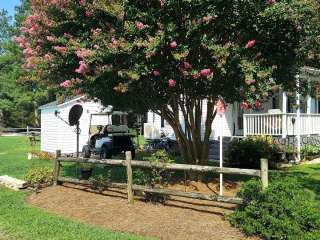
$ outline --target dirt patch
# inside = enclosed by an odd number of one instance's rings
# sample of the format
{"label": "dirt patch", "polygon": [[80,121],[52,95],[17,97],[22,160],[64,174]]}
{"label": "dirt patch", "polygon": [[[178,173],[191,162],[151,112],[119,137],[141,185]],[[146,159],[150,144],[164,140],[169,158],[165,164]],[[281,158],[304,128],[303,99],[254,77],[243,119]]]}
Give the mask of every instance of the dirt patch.
{"label": "dirt patch", "polygon": [[[67,217],[73,218],[85,223],[95,224],[112,230],[132,233],[140,235],[168,240],[189,240],[198,239],[205,240],[209,239],[220,240],[257,239],[255,238],[248,238],[235,228],[231,227],[229,223],[225,218],[226,214],[230,213],[237,206],[230,204],[204,201],[175,197],[171,197],[166,205],[146,203],[136,198],[134,205],[127,205],[126,192],[118,189],[110,189],[100,194],[96,193],[85,187],[66,184],[64,186],[60,186],[43,189],[40,194],[29,196],[27,200],[30,204]],[[211,191],[216,191],[216,186],[212,185],[204,186],[207,184],[192,183],[188,188],[198,188],[208,189],[204,192]],[[185,188],[182,184],[170,187],[176,189]],[[227,190],[228,195],[231,193]]]}

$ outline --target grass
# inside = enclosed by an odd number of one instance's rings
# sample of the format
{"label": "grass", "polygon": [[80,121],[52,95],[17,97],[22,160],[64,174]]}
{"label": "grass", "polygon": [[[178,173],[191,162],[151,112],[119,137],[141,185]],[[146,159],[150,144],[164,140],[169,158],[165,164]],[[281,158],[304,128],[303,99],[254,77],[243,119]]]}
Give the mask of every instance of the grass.
{"label": "grass", "polygon": [[[26,192],[18,192],[0,187],[0,240],[7,240],[15,239],[24,240],[41,240],[45,239],[52,240],[72,240],[76,239],[83,240],[142,240],[148,238],[122,233],[109,231],[105,229],[94,226],[83,224],[73,220],[63,218],[28,205],[24,200],[28,193]],[[23,178],[29,168],[36,166],[53,166],[53,161],[37,160],[27,160],[27,151],[36,150],[31,148],[27,138],[23,137],[0,137],[0,175],[9,175],[19,178]]]}
{"label": "grass", "polygon": [[43,161],[34,159],[33,161],[27,160],[27,153],[34,150],[36,150],[40,147],[38,145],[34,148],[31,147],[28,138],[24,137],[0,137],[0,175],[8,175],[19,178],[23,178],[25,176],[27,169],[31,168],[33,165],[40,166],[53,166],[53,162],[49,161]]}

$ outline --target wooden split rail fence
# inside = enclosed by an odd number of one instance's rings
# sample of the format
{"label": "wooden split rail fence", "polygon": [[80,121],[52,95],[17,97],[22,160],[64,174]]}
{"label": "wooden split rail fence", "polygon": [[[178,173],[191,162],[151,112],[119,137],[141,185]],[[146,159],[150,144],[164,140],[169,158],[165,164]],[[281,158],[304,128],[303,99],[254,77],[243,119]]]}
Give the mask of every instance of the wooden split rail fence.
{"label": "wooden split rail fence", "polygon": [[216,201],[239,204],[243,204],[243,199],[237,197],[233,197],[217,195],[212,195],[194,192],[187,192],[168,189],[156,188],[133,184],[132,167],[147,168],[159,168],[169,170],[178,170],[205,173],[216,173],[240,175],[255,176],[261,177],[263,189],[266,189],[268,185],[268,159],[261,159],[261,170],[250,169],[230,168],[223,167],[205,166],[182,164],[153,164],[147,161],[136,161],[132,160],[131,152],[126,152],[126,160],[108,159],[79,158],[71,157],[61,157],[61,152],[57,150],[54,173],[54,179],[55,185],[65,182],[77,184],[90,185],[90,181],[86,180],[82,180],[65,177],[61,177],[60,174],[61,163],[65,162],[88,163],[109,166],[122,166],[127,168],[127,183],[107,183],[107,187],[127,189],[129,203],[133,203],[134,191],[146,192],[159,194],[176,196],[196,199]]}

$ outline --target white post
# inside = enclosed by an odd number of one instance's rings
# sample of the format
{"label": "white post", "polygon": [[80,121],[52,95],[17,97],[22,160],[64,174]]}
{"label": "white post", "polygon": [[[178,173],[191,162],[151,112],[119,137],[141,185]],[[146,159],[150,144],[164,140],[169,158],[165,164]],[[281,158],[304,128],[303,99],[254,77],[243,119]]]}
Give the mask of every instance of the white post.
{"label": "white post", "polygon": [[245,138],[247,135],[247,117],[245,113],[243,116],[243,132]]}
{"label": "white post", "polygon": [[29,126],[27,124],[27,136],[29,136]]}
{"label": "white post", "polygon": [[287,97],[287,93],[284,91],[283,90],[282,97],[282,138],[286,138],[287,136],[287,101],[288,101]]}
{"label": "white post", "polygon": [[[224,167],[223,166],[223,128],[221,123],[220,138],[220,168]],[[220,196],[223,196],[223,175],[224,174],[220,173]],[[222,115],[220,115],[220,119],[222,123]]]}
{"label": "white post", "polygon": [[300,103],[301,105],[300,97],[301,99],[300,92],[300,82],[299,75],[296,75],[296,82],[297,90],[296,94],[297,96],[296,103],[297,107],[296,111],[297,121],[296,125],[297,131],[297,156],[296,163],[299,163],[301,160],[301,108]]}
{"label": "white post", "polygon": [[312,112],[311,106],[312,108],[312,99],[310,95],[308,93],[307,98],[307,110],[306,108],[307,114],[307,127],[306,127],[308,132],[306,133],[310,136],[312,133],[313,135],[312,129],[313,125],[312,127],[311,111]]}

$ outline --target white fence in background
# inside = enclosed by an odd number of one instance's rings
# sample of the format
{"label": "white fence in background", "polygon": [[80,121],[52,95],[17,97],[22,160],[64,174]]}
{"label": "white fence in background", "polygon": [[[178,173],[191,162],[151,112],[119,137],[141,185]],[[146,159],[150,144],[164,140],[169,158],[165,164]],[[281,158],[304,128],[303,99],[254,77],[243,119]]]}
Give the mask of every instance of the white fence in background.
{"label": "white fence in background", "polygon": [[21,134],[26,135],[28,136],[32,134],[37,135],[39,135],[41,131],[41,128],[36,128],[27,126],[26,128],[6,128],[0,129],[0,133],[1,132],[4,134]]}
{"label": "white fence in background", "polygon": [[244,114],[244,136],[253,135],[269,135],[286,137],[288,135],[296,135],[298,132],[298,127],[300,127],[300,134],[305,135],[320,134],[320,114],[301,114],[300,119],[300,126],[298,126],[297,115],[294,113],[290,113],[282,114],[284,113],[279,113],[273,114],[268,113],[264,114]]}

